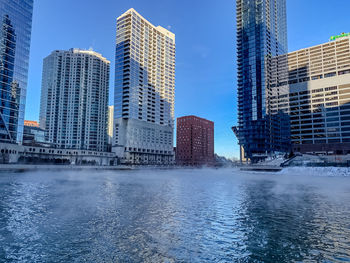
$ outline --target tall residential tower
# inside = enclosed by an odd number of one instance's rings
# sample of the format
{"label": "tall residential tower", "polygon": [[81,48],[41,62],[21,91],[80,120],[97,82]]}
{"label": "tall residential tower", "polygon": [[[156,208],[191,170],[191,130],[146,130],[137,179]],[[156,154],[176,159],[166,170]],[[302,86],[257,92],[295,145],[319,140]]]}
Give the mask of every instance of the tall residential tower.
{"label": "tall residential tower", "polygon": [[0,142],[15,143],[22,143],[23,134],[27,81],[29,61],[29,54],[31,38],[33,4],[33,0],[0,0],[0,16],[1,22],[0,31]]}
{"label": "tall residential tower", "polygon": [[68,51],[62,51],[58,50],[53,52],[44,59],[41,96],[40,113],[40,127],[46,130],[46,139],[48,143],[54,144],[57,148],[74,149],[83,149],[95,151],[106,151],[108,140],[107,134],[108,118],[108,105],[110,62],[100,54],[90,50],[72,49]]}
{"label": "tall residential tower", "polygon": [[245,157],[253,161],[266,157],[267,154],[276,151],[286,151],[289,144],[283,141],[287,136],[281,135],[281,118],[276,119],[269,114],[269,97],[279,91],[270,86],[271,58],[282,54],[287,53],[286,0],[236,0],[237,28],[237,47],[238,83],[237,87],[238,95],[238,126],[234,127],[233,129],[237,136],[241,147],[241,157]]}
{"label": "tall residential tower", "polygon": [[113,149],[124,162],[138,164],[163,164],[173,162],[174,97],[175,83],[175,35],[169,31],[160,26],[155,27],[132,8],[117,19],[116,55],[115,78],[115,113]]}

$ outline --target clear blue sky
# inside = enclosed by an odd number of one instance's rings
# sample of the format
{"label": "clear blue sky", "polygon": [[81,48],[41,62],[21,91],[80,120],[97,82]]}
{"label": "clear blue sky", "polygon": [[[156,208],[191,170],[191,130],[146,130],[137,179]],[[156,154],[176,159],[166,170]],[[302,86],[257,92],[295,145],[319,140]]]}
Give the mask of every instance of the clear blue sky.
{"label": "clear blue sky", "polygon": [[[26,119],[33,120],[38,120],[39,111],[42,67],[42,60],[54,50],[58,49],[81,48],[87,49],[91,47],[111,61],[110,105],[113,103],[112,96],[114,89],[113,80],[116,18],[128,9],[132,7],[152,23],[166,27],[176,34],[176,102],[175,107],[176,117],[187,115],[196,115],[215,121],[215,149],[217,153],[228,157],[239,156],[239,151],[236,139],[230,128],[236,121],[237,106],[236,101],[235,24],[235,0],[221,0],[217,1],[207,0],[105,0],[34,0],[34,12],[28,88],[26,110]],[[346,13],[350,6],[350,0],[287,0],[288,32],[289,52],[328,41],[330,36],[343,32],[350,32],[350,20]]]}

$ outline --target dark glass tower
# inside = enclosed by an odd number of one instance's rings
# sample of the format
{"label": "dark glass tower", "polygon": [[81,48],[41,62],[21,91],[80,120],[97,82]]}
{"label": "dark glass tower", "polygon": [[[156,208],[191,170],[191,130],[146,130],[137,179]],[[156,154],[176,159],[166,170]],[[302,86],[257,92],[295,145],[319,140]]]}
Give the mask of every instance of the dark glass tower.
{"label": "dark glass tower", "polygon": [[236,0],[237,28],[237,49],[238,83],[237,87],[238,93],[238,126],[234,127],[233,129],[238,138],[244,157],[255,161],[264,158],[268,153],[284,150],[274,143],[279,140],[274,139],[274,134],[279,134],[279,131],[271,132],[280,124],[271,123],[272,118],[269,115],[269,97],[273,95],[275,91],[270,85],[270,81],[272,66],[271,62],[273,57],[283,54],[287,52],[286,2],[286,0]]}
{"label": "dark glass tower", "polygon": [[0,142],[17,143],[21,143],[23,135],[24,116],[29,58],[29,54],[31,35],[32,22],[33,0],[0,0],[0,19],[1,23],[0,28]]}

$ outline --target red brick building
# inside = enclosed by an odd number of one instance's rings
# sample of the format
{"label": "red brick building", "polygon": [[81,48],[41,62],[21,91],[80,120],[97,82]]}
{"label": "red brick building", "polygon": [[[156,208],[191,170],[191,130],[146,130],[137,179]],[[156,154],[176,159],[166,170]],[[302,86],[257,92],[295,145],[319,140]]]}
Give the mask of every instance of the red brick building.
{"label": "red brick building", "polygon": [[177,132],[176,155],[176,161],[178,165],[189,165],[193,166],[204,165],[212,165],[214,162],[214,123],[208,120],[194,116],[185,116],[177,119]]}

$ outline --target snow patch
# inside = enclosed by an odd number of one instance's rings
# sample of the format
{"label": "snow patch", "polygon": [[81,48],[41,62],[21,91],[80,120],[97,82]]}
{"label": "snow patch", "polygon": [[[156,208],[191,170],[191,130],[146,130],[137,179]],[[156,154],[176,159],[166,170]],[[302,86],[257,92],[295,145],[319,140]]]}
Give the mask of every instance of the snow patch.
{"label": "snow patch", "polygon": [[299,175],[322,176],[332,177],[335,176],[340,176],[345,177],[350,176],[350,168],[344,167],[287,167],[282,170],[279,174],[286,175],[292,175],[290,174]]}

